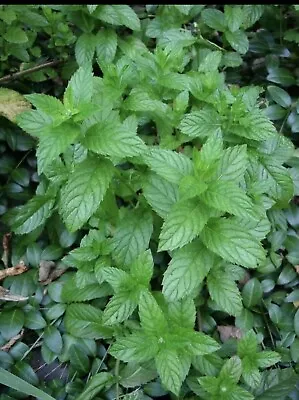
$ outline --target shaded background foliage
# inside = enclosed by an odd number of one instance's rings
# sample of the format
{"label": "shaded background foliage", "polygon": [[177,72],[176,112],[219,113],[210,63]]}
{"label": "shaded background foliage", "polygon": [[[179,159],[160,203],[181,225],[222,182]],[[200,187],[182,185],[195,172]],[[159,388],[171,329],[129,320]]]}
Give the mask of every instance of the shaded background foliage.
{"label": "shaded background foliage", "polygon": [[[1,6],[0,15],[1,49],[0,82],[3,86],[24,93],[43,93],[61,97],[72,74],[87,61],[93,61],[95,75],[101,76],[105,66],[102,60],[112,60],[119,49],[125,52],[147,45],[152,50],[158,44],[196,41],[192,49],[192,56],[186,66],[186,70],[196,70],[210,49],[223,52],[220,67],[228,84],[241,86],[257,84],[263,91],[260,97],[264,112],[274,123],[278,131],[290,138],[298,146],[299,119],[298,90],[298,52],[299,34],[296,29],[299,14],[297,6],[286,5],[254,6],[133,6],[141,21],[141,31],[136,29],[137,20],[100,6],[7,6]],[[38,281],[40,261],[52,261],[58,266],[65,266],[60,260],[72,249],[78,247],[86,231],[70,233],[55,213],[45,226],[32,233],[11,238],[11,265],[17,265],[21,259],[29,266],[29,272],[4,279],[3,286],[16,295],[30,296],[27,302],[2,302],[0,318],[0,346],[24,329],[24,336],[7,351],[0,351],[0,365],[49,393],[57,399],[75,399],[83,390],[89,378],[101,370],[121,375],[119,384],[108,387],[97,398],[111,399],[122,396],[142,399],[174,396],[163,389],[153,365],[116,364],[114,358],[107,354],[111,341],[78,338],[67,333],[64,316],[68,302],[88,299],[82,287],[81,294],[73,290],[75,272],[70,269],[58,279],[45,286]],[[252,272],[239,282],[245,309],[236,319],[219,310],[210,301],[200,317],[201,329],[224,342],[218,357],[208,357],[192,370],[182,390],[182,397],[192,399],[203,395],[195,376],[217,374],[222,366],[222,359],[234,354],[237,341],[232,332],[232,328],[248,330],[254,327],[263,346],[277,351],[283,357],[279,366],[263,372],[262,383],[253,391],[256,399],[297,399],[299,392],[295,387],[297,381],[299,350],[298,275],[299,253],[299,213],[296,195],[286,210],[271,212],[271,221],[274,227],[263,244],[269,250],[269,264]],[[0,214],[5,214],[8,209],[23,204],[32,197],[42,180],[36,172],[35,140],[6,118],[1,118],[0,141]],[[155,266],[153,288],[159,290],[169,258],[166,253],[159,253],[155,258]],[[93,306],[103,310],[110,295],[109,287],[94,299],[89,287],[89,296]],[[297,156],[287,162],[295,184],[295,195],[299,194],[299,166]],[[41,65],[49,61],[58,61],[54,66],[23,74],[16,79],[5,76]],[[134,201],[125,184],[119,187],[119,206]],[[27,397],[3,386],[0,400],[6,400]],[[153,126],[145,124],[143,134],[149,143],[154,142]],[[3,236],[10,229],[1,221],[0,231]],[[231,327],[227,337],[223,337],[223,326]],[[62,295],[62,287],[67,294],[67,302]],[[186,29],[178,33],[171,30],[180,28]]]}

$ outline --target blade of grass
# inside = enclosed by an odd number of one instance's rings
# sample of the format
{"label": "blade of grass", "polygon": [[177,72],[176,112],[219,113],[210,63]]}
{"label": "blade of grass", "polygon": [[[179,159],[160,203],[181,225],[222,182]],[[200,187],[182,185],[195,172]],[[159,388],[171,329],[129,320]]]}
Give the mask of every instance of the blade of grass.
{"label": "blade of grass", "polygon": [[30,384],[17,376],[7,371],[0,367],[0,384],[2,384],[16,390],[21,392],[30,396],[34,396],[40,400],[55,400],[54,398],[46,393]]}

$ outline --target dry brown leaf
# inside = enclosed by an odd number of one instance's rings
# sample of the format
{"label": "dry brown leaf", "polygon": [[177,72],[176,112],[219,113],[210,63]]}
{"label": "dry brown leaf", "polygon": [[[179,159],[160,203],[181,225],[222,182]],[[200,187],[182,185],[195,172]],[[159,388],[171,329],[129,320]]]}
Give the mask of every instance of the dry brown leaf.
{"label": "dry brown leaf", "polygon": [[299,275],[299,265],[295,265],[294,267],[296,271],[296,273],[298,273]]}
{"label": "dry brown leaf", "polygon": [[223,343],[232,338],[240,339],[241,338],[243,334],[240,328],[235,327],[235,326],[228,325],[226,326],[217,326],[217,329],[220,335],[220,338]]}
{"label": "dry brown leaf", "polygon": [[66,270],[67,269],[61,268],[56,268],[56,264],[52,261],[48,261],[42,260],[39,265],[39,281],[42,285],[46,285],[50,283],[54,280],[61,276]]}
{"label": "dry brown leaf", "polygon": [[13,276],[21,274],[29,269],[28,268],[24,263],[25,262],[21,260],[16,266],[4,269],[5,270],[0,270],[0,281],[4,279],[9,276]]}
{"label": "dry brown leaf", "polygon": [[295,301],[294,303],[293,301],[293,305],[297,308],[299,307],[299,301]]}
{"label": "dry brown leaf", "polygon": [[23,111],[31,109],[31,104],[26,100],[24,96],[17,92],[13,90],[5,88],[0,88],[0,115],[2,115],[14,123],[17,115]]}
{"label": "dry brown leaf", "polygon": [[39,282],[43,282],[47,280],[49,276],[52,269],[55,268],[55,264],[53,261],[49,261],[41,260],[39,266]]}

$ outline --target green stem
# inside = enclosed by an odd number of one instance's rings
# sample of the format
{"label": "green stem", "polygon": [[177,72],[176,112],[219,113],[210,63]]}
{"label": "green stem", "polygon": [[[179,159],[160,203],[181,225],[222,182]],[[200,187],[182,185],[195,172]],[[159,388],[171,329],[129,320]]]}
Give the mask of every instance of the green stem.
{"label": "green stem", "polygon": [[119,374],[120,360],[117,359],[116,361],[115,368],[116,385],[116,400],[119,400],[120,396],[119,379]]}

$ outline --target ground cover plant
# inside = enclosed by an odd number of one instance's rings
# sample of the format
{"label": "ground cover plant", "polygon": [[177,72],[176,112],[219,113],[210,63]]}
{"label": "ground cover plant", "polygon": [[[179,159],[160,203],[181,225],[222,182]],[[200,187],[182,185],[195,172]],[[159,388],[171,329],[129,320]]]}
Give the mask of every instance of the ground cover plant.
{"label": "ground cover plant", "polygon": [[157,398],[245,400],[294,399],[298,397],[299,320],[298,264],[298,160],[296,140],[298,110],[296,62],[298,56],[297,35],[292,23],[298,19],[298,6],[231,5],[221,6],[185,5],[148,5],[8,6],[1,6],[2,59],[0,83],[1,143],[1,231],[3,242],[0,296],[0,368],[1,400],[35,397],[48,399],[146,399]]}

